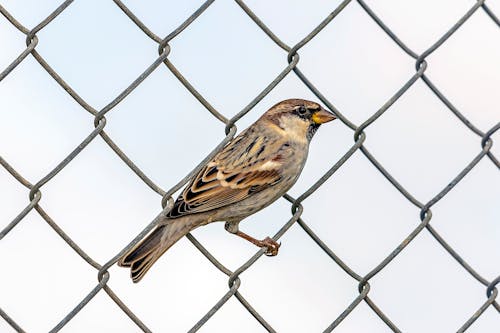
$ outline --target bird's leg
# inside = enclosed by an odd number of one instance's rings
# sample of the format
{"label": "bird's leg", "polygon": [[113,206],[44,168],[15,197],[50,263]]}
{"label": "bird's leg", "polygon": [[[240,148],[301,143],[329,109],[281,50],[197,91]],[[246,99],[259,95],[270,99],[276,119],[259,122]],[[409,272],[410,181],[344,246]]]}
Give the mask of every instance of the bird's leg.
{"label": "bird's leg", "polygon": [[262,240],[258,240],[252,237],[247,234],[240,231],[239,231],[234,234],[245,239],[249,241],[259,247],[265,247],[266,249],[265,255],[270,256],[276,256],[278,253],[279,248],[281,244],[276,242],[276,241],[269,237],[266,237],[266,238]]}
{"label": "bird's leg", "polygon": [[225,229],[229,232],[234,234],[248,241],[261,248],[265,247],[266,249],[265,255],[270,256],[277,256],[279,248],[281,244],[276,242],[276,241],[269,237],[264,238],[266,239],[260,240],[256,239],[247,234],[243,232],[239,231],[238,225],[239,221],[237,222],[225,222]]}

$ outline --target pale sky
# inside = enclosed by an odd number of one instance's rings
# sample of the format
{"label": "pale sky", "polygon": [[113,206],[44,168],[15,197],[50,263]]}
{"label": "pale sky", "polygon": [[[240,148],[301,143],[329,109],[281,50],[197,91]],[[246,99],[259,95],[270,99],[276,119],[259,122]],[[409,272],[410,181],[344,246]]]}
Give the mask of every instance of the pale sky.
{"label": "pale sky", "polygon": [[[161,197],[144,184],[99,136],[66,167],[42,188],[41,208],[92,258],[102,265],[119,252],[161,212]],[[167,191],[194,168],[224,137],[224,125],[209,113],[162,64],[107,115],[106,132],[131,160],[156,184]],[[420,223],[419,212],[358,150],[332,177],[304,202],[303,219],[331,250],[359,275],[366,275],[396,248]],[[98,111],[109,103],[158,58],[158,45],[143,33],[112,1],[75,1],[39,34],[36,50],[85,101]],[[171,43],[170,61],[219,112],[230,118],[240,111],[287,66],[287,55],[232,1],[217,1]],[[300,51],[299,68],[346,118],[358,125],[371,116],[415,74],[415,60],[407,55],[377,26],[356,1],[351,3],[321,32]],[[366,131],[365,147],[418,200],[425,203],[442,190],[481,150],[481,138],[473,133],[419,80]],[[277,332],[323,332],[358,295],[357,282],[332,261],[297,224],[282,237],[279,256],[262,258],[241,275],[240,292]],[[33,209],[0,243],[3,272],[0,279],[0,308],[28,332],[48,332],[97,285],[97,271],[72,250]],[[0,155],[33,185],[46,175],[93,131],[93,118],[62,89],[30,55],[0,83]],[[486,300],[486,288],[461,267],[425,229],[388,266],[370,280],[370,297],[402,332],[456,332]],[[108,285],[153,332],[187,332],[228,291],[228,278],[216,268],[184,237],[157,262],[140,284],[131,283],[128,270],[112,266]],[[428,57],[426,75],[463,115],[482,131],[486,132],[500,120],[500,29],[480,8],[450,39]],[[500,275],[500,177],[497,167],[486,157],[433,208],[432,226],[481,276],[490,281]],[[425,51],[476,3],[471,0],[410,1],[380,0],[366,2],[406,45],[419,54]],[[341,1],[279,1],[245,2],[274,33],[291,47],[301,40],[338,5]],[[353,146],[353,131],[338,120],[322,127],[314,137],[306,167],[290,194],[299,197]],[[63,328],[61,332],[137,332],[141,331],[102,290]],[[166,36],[200,6],[202,1],[148,1],[123,1],[157,36]],[[223,265],[235,271],[258,251],[254,246],[226,232],[220,222],[196,230],[192,233]],[[266,332],[234,296],[201,328],[200,332]],[[240,132],[274,104],[288,98],[317,99],[294,73],[290,74],[236,124]],[[290,204],[282,199],[241,223],[242,230],[258,238],[274,235],[291,217]],[[0,167],[0,231],[29,204],[29,191]],[[0,0],[0,4],[29,30],[43,20],[62,1]],[[387,332],[391,331],[363,301],[333,332]],[[25,49],[25,37],[2,16],[0,20],[0,72]],[[500,327],[500,314],[491,306],[466,332],[491,333]],[[500,17],[500,0],[487,0],[488,6]],[[495,133],[492,151],[500,159],[499,132]],[[15,331],[0,318],[0,333]]]}

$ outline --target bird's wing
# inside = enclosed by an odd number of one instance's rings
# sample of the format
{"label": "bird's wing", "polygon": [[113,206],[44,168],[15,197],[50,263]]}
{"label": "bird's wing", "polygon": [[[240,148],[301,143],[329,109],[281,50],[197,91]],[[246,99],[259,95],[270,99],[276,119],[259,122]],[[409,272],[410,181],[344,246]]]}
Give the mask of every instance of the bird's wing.
{"label": "bird's wing", "polygon": [[219,153],[193,178],[176,201],[171,211],[166,216],[170,218],[175,218],[189,214],[205,212],[224,207],[243,200],[255,193],[280,182],[282,178],[281,167],[293,153],[289,145],[278,140],[272,140],[265,136],[252,135],[253,128],[249,128],[246,134],[242,133]]}

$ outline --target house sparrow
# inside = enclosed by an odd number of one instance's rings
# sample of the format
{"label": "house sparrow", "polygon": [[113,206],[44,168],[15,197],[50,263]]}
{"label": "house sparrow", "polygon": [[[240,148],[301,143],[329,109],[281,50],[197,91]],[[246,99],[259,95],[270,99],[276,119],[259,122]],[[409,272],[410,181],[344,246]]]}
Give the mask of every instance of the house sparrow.
{"label": "house sparrow", "polygon": [[273,256],[277,254],[280,244],[268,237],[263,240],[258,240],[240,231],[238,225],[241,220],[269,205],[280,197],[297,181],[306,161],[310,141],[321,124],[334,120],[336,117],[316,103],[300,99],[289,99],[275,105],[265,113],[254,123],[231,141],[205,166],[190,181],[176,201],[173,207],[147,236],[126,253],[118,262],[118,266],[131,267],[131,277],[134,283],[139,282],[159,257],[177,241],[195,228],[216,221],[225,221],[225,229],[247,240],[260,247],[265,247],[267,255]]}

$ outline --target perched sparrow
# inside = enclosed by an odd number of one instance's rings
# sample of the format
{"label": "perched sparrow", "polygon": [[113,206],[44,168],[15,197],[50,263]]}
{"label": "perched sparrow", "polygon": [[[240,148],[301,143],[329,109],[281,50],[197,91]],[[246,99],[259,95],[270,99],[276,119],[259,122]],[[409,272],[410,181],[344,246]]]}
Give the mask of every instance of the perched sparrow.
{"label": "perched sparrow", "polygon": [[280,244],[268,237],[263,240],[258,240],[240,231],[237,226],[241,220],[269,205],[283,195],[297,180],[304,166],[308,153],[309,142],[321,124],[335,119],[334,115],[326,111],[317,103],[299,99],[289,99],[275,105],[250,126],[229,143],[192,179],[177,199],[173,207],[158,224],[155,229],[136,245],[118,261],[119,266],[131,267],[131,279],[137,283],[162,254],[181,238],[195,228],[216,221],[226,221],[224,229],[249,241],[258,246],[267,248],[266,255],[277,255]]}

